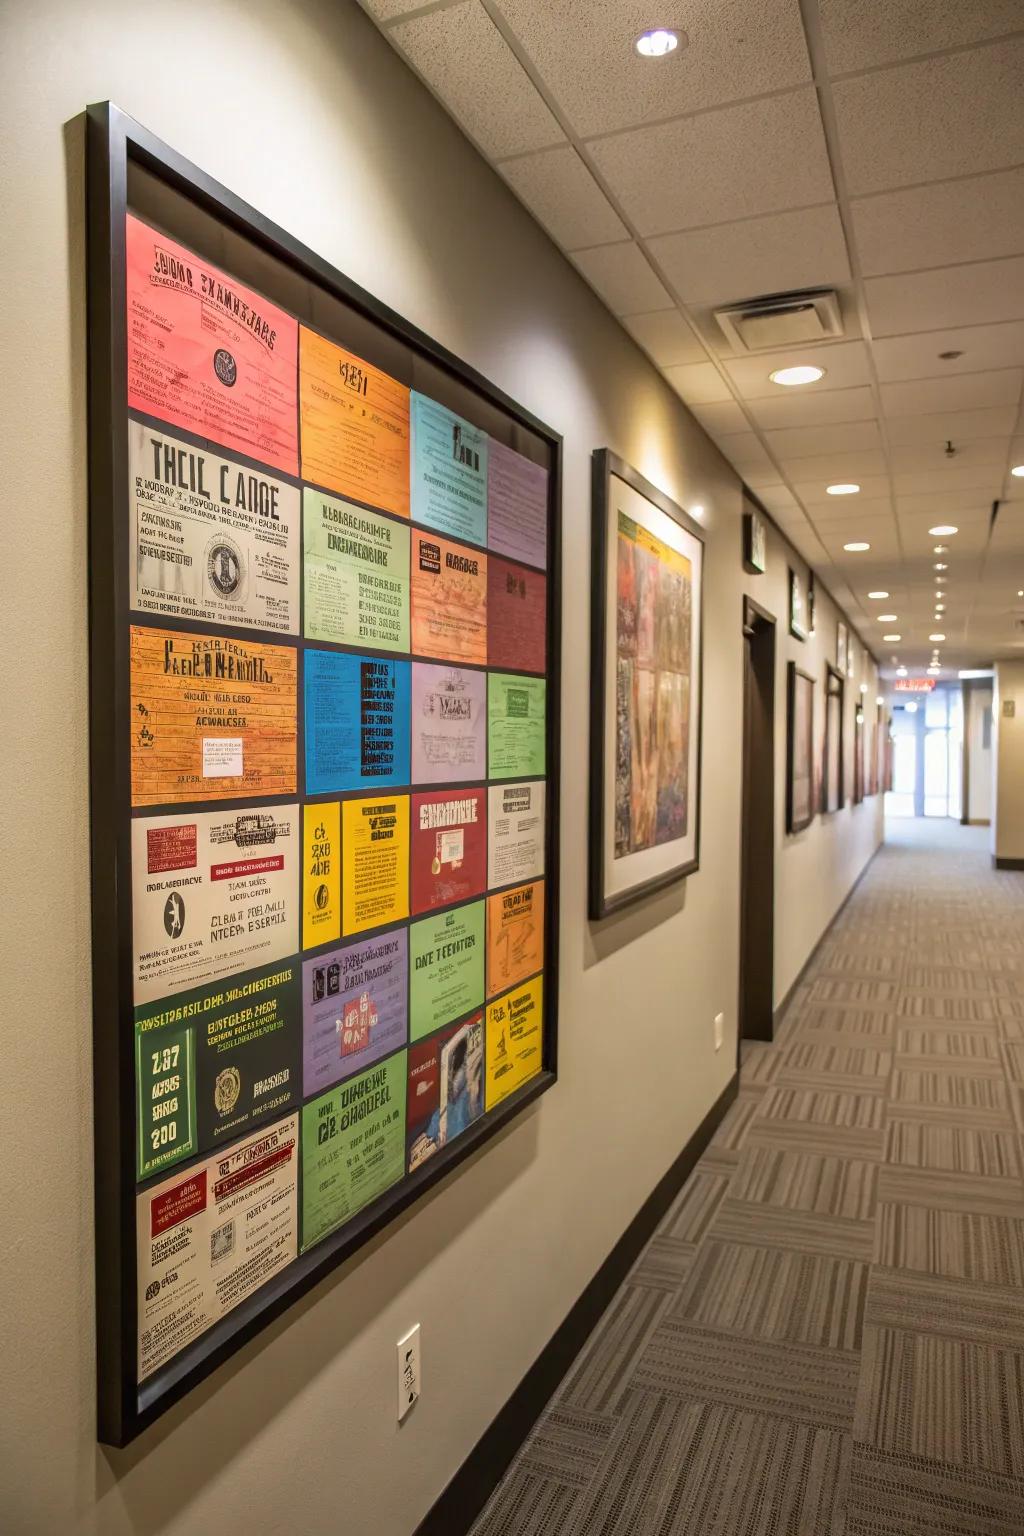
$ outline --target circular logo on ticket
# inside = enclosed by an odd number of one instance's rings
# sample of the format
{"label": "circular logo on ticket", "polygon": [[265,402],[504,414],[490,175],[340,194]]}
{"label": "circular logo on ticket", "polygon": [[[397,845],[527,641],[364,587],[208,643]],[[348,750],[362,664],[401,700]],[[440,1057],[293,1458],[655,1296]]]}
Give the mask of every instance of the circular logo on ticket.
{"label": "circular logo on ticket", "polygon": [[314,897],[315,906],[318,910],[322,910],[327,907],[330,894],[329,890],[325,883],[321,883],[317,888]]}
{"label": "circular logo on ticket", "polygon": [[241,1088],[241,1080],[239,1070],[234,1066],[223,1069],[217,1076],[215,1081],[214,1096],[215,1107],[221,1116],[231,1113],[237,1102]]}
{"label": "circular logo on ticket", "polygon": [[216,596],[225,600],[241,600],[244,587],[244,566],[241,552],[237,544],[222,532],[206,548],[206,569],[207,579]]}
{"label": "circular logo on ticket", "polygon": [[215,373],[222,384],[229,388],[234,386],[237,380],[237,366],[235,358],[227,349],[219,348],[215,351],[213,360]]}
{"label": "circular logo on ticket", "polygon": [[163,918],[165,930],[171,939],[179,938],[183,933],[185,922],[185,906],[180,892],[172,890],[165,903]]}

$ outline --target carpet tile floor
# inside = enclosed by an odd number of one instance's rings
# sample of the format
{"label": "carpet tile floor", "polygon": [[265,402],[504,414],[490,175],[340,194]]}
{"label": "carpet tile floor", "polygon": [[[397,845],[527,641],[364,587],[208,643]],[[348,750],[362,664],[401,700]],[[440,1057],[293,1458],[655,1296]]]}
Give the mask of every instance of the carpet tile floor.
{"label": "carpet tile floor", "polygon": [[985,833],[947,823],[898,823],[819,948],[770,1044],[744,1047],[740,1092],[709,1147],[482,1513],[475,1536],[1024,1536],[1024,874],[992,871]]}

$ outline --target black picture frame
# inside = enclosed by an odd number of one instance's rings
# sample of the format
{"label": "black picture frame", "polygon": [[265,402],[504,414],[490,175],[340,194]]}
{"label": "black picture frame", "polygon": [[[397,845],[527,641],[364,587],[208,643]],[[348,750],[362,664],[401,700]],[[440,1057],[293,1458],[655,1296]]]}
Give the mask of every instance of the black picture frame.
{"label": "black picture frame", "polygon": [[[791,834],[800,832],[810,825],[816,815],[814,788],[814,709],[815,679],[791,660],[787,668],[787,764],[786,787],[786,831]],[[804,769],[801,777],[806,779],[806,811],[801,810],[796,790],[798,768]],[[802,744],[797,740],[798,708],[802,709],[806,725],[806,741]]]}
{"label": "black picture frame", "polygon": [[[124,1447],[427,1192],[449,1177],[557,1081],[558,1009],[562,437],[481,375],[108,102],[88,106],[86,117],[89,436],[90,686],[90,770],[94,1073],[93,1077],[98,1439],[105,1444]],[[136,1182],[131,832],[128,545],[126,508],[129,496],[125,221],[133,178],[161,186],[230,235],[251,243],[255,260],[277,265],[353,315],[353,324],[376,327],[388,345],[401,345],[479,403],[479,412],[542,440],[548,450],[545,927],[543,1055],[539,1072],[435,1155],[356,1213],[352,1219],[290,1263],[140,1384],[137,1369],[136,1191],[163,1176]],[[285,641],[302,646],[302,633]],[[186,1173],[192,1158],[176,1165]]]}
{"label": "black picture frame", "polygon": [[796,569],[791,566],[788,570],[788,625],[790,635],[803,642],[807,641],[810,632],[808,602],[806,585]]}
{"label": "black picture frame", "polygon": [[[642,475],[608,448],[595,451],[592,458],[592,542],[590,741],[588,910],[591,920],[602,919],[685,878],[700,869],[701,779],[703,692],[703,615],[704,533],[699,523]],[[614,892],[608,888],[609,861],[606,857],[606,748],[609,731],[615,731],[615,716],[607,707],[607,651],[609,636],[615,636],[616,613],[608,614],[607,593],[610,559],[615,552],[608,528],[613,503],[611,481],[614,476],[676,524],[698,544],[700,552],[700,575],[694,586],[700,605],[695,629],[697,654],[695,665],[691,651],[691,681],[696,680],[697,708],[693,710],[693,688],[690,693],[690,729],[695,731],[695,771],[686,781],[693,791],[694,836],[692,857],[682,859],[679,864]]]}
{"label": "black picture frame", "polygon": [[[833,814],[841,809],[845,803],[845,681],[839,670],[830,663],[826,663],[824,736],[823,740],[821,802],[823,814]],[[832,771],[832,753],[835,744],[835,772]]]}
{"label": "black picture frame", "polygon": [[743,562],[745,570],[751,574],[757,575],[766,573],[766,556],[767,530],[764,518],[754,510],[743,513]]}

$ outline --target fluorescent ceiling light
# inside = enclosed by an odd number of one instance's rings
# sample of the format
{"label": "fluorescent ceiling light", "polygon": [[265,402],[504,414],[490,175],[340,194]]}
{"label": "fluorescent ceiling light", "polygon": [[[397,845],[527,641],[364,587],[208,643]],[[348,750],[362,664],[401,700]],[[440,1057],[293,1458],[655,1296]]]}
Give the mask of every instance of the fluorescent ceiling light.
{"label": "fluorescent ceiling light", "polygon": [[666,29],[654,29],[643,33],[636,40],[635,47],[637,52],[645,57],[662,57],[674,51],[679,46],[679,37],[676,32]]}
{"label": "fluorescent ceiling light", "polygon": [[869,550],[871,546],[866,542],[860,541],[858,542],[852,542],[844,544],[843,549],[848,552],[863,552]]}
{"label": "fluorescent ceiling light", "polygon": [[897,643],[901,641],[902,637],[900,633],[890,633],[892,634],[887,634],[882,637],[884,642],[889,643]]}
{"label": "fluorescent ceiling light", "polygon": [[799,386],[816,382],[824,376],[825,370],[813,365],[800,365],[782,368],[769,373],[769,381],[787,387]]}
{"label": "fluorescent ceiling light", "polygon": [[929,635],[929,640],[936,643],[945,641],[946,637],[944,633],[937,632]]}
{"label": "fluorescent ceiling light", "polygon": [[1024,463],[1011,468],[1010,474],[1017,478],[1024,478]]}
{"label": "fluorescent ceiling light", "polygon": [[886,623],[889,622],[895,622],[898,617],[896,614],[881,614],[877,616],[878,622]]}
{"label": "fluorescent ceiling light", "polygon": [[957,525],[940,524],[930,528],[928,531],[931,536],[943,537],[955,535],[958,531]]}
{"label": "fluorescent ceiling light", "polygon": [[836,483],[826,487],[827,494],[835,496],[842,496],[855,494],[859,492],[860,488],[859,484],[853,483]]}
{"label": "fluorescent ceiling light", "polygon": [[872,591],[867,594],[868,598],[874,600],[883,600],[889,597],[889,592],[884,590],[875,590],[877,591]]}
{"label": "fluorescent ceiling light", "polygon": [[901,666],[897,668],[897,675],[903,677],[908,676],[908,670],[905,666]]}

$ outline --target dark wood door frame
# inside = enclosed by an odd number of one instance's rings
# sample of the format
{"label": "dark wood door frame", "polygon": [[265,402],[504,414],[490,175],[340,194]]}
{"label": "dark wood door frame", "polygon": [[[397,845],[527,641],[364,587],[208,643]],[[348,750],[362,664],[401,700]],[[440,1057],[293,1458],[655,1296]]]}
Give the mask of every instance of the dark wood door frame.
{"label": "dark wood door frame", "polygon": [[743,599],[744,670],[740,914],[740,960],[737,1039],[771,1040],[773,1035],[775,790],[776,618],[747,596]]}

